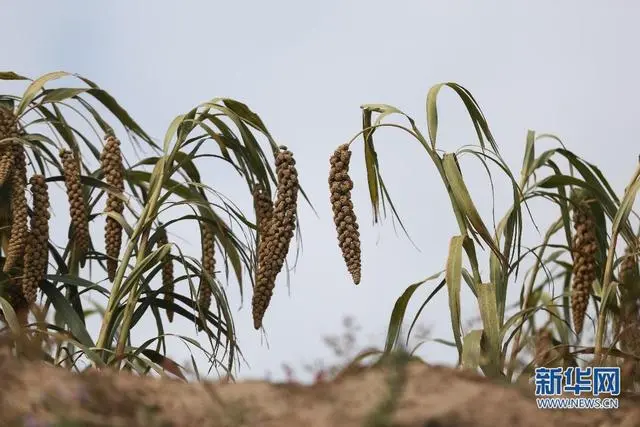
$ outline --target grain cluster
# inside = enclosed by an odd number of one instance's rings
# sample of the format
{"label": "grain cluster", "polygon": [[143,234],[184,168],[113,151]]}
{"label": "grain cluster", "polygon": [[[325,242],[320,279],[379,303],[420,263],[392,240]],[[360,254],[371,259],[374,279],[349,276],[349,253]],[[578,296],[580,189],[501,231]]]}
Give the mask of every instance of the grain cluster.
{"label": "grain cluster", "polygon": [[62,162],[64,178],[69,205],[72,231],[71,236],[73,240],[78,259],[83,260],[88,250],[90,240],[88,224],[88,216],[83,194],[81,181],[80,166],[73,153],[69,150],[61,150],[60,155]]}
{"label": "grain cluster", "polygon": [[215,237],[211,225],[207,223],[202,222],[200,227],[201,229],[201,239],[202,257],[201,261],[202,267],[202,273],[200,279],[198,293],[198,307],[201,317],[200,329],[204,328],[206,314],[211,304],[212,289],[208,281],[206,276],[213,280],[215,276]]}
{"label": "grain cluster", "polygon": [[253,191],[254,208],[256,216],[257,234],[257,245],[258,259],[265,260],[265,252],[266,248],[265,239],[268,233],[269,225],[273,215],[273,202],[261,184],[256,184]]}
{"label": "grain cluster", "polygon": [[[174,300],[173,291],[174,293],[174,274],[172,258],[171,259],[170,250],[161,261],[162,269],[161,276],[162,274],[162,285],[164,292],[164,298],[167,303],[166,313],[169,322],[172,322],[174,317],[174,311],[172,307]],[[165,228],[159,228],[157,233],[158,233],[156,244],[158,248],[168,244],[168,238]]]}
{"label": "grain cluster", "polygon": [[620,264],[619,271],[619,279],[624,288],[631,289],[633,282],[637,277],[637,266],[638,260],[637,255],[635,250],[632,246],[628,246],[625,250],[624,256]]}
{"label": "grain cluster", "polygon": [[615,330],[619,333],[619,338],[620,348],[625,351],[635,355],[640,356],[640,320],[637,294],[632,290],[632,282],[636,278],[638,261],[635,248],[631,245],[626,248],[625,253],[619,268],[619,279],[622,286],[620,290],[620,304],[619,313]]}
{"label": "grain cluster", "polygon": [[11,188],[10,195],[11,217],[12,219],[10,231],[10,236],[5,263],[3,269],[6,272],[10,271],[23,256],[28,233],[28,209],[26,195],[26,161],[24,149],[21,144],[12,144],[11,150],[13,158],[11,170]]}
{"label": "grain cluster", "polygon": [[296,226],[297,204],[299,187],[298,174],[292,152],[282,145],[275,159],[277,182],[277,190],[276,199],[271,213],[271,208],[265,198],[261,196],[261,191],[259,187],[254,194],[260,239],[258,251],[258,263],[254,291],[252,301],[252,311],[255,330],[262,326],[262,320],[272,297],[276,279],[283,266],[286,259]]}
{"label": "grain cluster", "polygon": [[[121,196],[108,192],[105,212],[112,212],[122,215],[124,208],[124,203],[121,197],[124,190],[124,183],[122,157],[120,146],[120,141],[112,135],[108,135],[105,142],[104,148],[101,154],[101,165],[104,175],[106,183],[117,189]],[[107,258],[107,271],[109,280],[113,281],[116,273],[122,241],[122,225],[115,219],[107,215],[105,226],[105,246]]]}
{"label": "grain cluster", "polygon": [[33,200],[33,208],[24,260],[24,268],[22,280],[22,287],[24,296],[29,304],[33,304],[36,299],[36,294],[40,283],[44,278],[47,270],[48,260],[49,220],[50,216],[49,209],[49,198],[47,184],[43,175],[33,175],[30,180],[31,191]]}
{"label": "grain cluster", "polygon": [[8,211],[10,220],[9,237],[6,249],[3,271],[10,274],[4,284],[4,291],[2,295],[13,308],[21,324],[27,324],[29,304],[23,293],[21,271],[13,272],[14,268],[24,267],[23,258],[28,232],[28,209],[26,195],[26,160],[23,145],[15,139],[20,137],[19,123],[12,111],[0,106],[0,186],[8,187]]}
{"label": "grain cluster", "polygon": [[585,316],[589,300],[590,291],[592,284],[596,277],[596,253],[597,249],[595,221],[589,205],[582,201],[574,208],[573,215],[573,224],[575,231],[572,242],[573,262],[571,303],[573,322],[576,334],[580,334],[583,328]]}
{"label": "grain cluster", "polygon": [[353,187],[353,182],[349,175],[349,167],[351,152],[347,144],[343,144],[337,148],[330,158],[330,171],[328,180],[330,191],[330,199],[332,207],[334,221],[338,237],[338,243],[348,270],[355,284],[359,284],[361,277],[361,250],[359,229],[351,197],[351,191]]}
{"label": "grain cluster", "polygon": [[11,176],[12,167],[15,159],[14,148],[17,144],[17,143],[14,139],[19,137],[18,121],[13,112],[5,108],[0,107],[0,186],[4,185]]}

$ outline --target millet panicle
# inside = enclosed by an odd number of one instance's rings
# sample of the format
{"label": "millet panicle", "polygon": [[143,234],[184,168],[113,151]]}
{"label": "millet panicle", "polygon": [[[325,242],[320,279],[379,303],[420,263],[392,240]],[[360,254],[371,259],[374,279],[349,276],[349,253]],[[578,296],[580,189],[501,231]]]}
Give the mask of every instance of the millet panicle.
{"label": "millet panicle", "polygon": [[575,331],[578,336],[582,331],[590,293],[591,286],[596,277],[596,260],[595,256],[597,249],[595,222],[589,206],[583,202],[574,208],[573,217],[573,221],[575,232],[572,243],[573,259],[573,277],[571,299],[572,314]]}
{"label": "millet panicle", "polygon": [[[168,305],[166,309],[166,312],[169,322],[172,322],[174,317],[174,312],[172,305],[174,301],[174,297],[173,295],[175,286],[174,281],[174,276],[173,263],[169,252],[162,260],[162,284],[164,292],[164,298]],[[156,243],[157,247],[159,248],[169,243],[165,227],[158,229],[158,235]]]}
{"label": "millet panicle", "polygon": [[264,236],[268,233],[269,227],[273,214],[273,203],[261,184],[256,184],[252,193],[254,201],[254,208],[256,216],[257,234],[259,241],[262,241]]}
{"label": "millet panicle", "polygon": [[10,138],[18,138],[20,135],[18,125],[18,121],[12,111],[2,107],[0,107],[0,186],[4,185],[11,177],[11,172],[15,157],[15,146],[20,144],[15,141]]}
{"label": "millet panicle", "polygon": [[28,237],[24,260],[24,269],[22,283],[23,294],[29,304],[33,304],[36,299],[37,290],[41,281],[44,279],[48,265],[48,258],[49,222],[50,215],[49,210],[49,198],[47,184],[43,175],[33,175],[30,180],[31,190],[33,198],[33,213],[30,224],[30,231]]}
{"label": "millet panicle", "polygon": [[81,181],[80,168],[79,164],[73,154],[70,150],[61,150],[60,155],[62,162],[64,179],[66,188],[70,211],[71,224],[73,233],[72,235],[77,253],[78,259],[83,260],[88,250],[90,239],[88,225],[88,216],[83,194]]}
{"label": "millet panicle", "polygon": [[[124,191],[124,181],[122,160],[122,156],[120,148],[120,141],[112,135],[108,135],[101,156],[101,166],[107,183],[115,188],[122,194]],[[107,259],[107,269],[108,277],[110,281],[114,280],[118,264],[119,255],[122,242],[122,226],[118,221],[107,215],[105,226],[105,244]],[[116,194],[108,193],[105,212],[113,212],[122,215],[124,208],[124,201]]]}
{"label": "millet panicle", "polygon": [[256,216],[257,234],[257,258],[258,270],[260,269],[260,265],[264,265],[267,261],[269,257],[267,251],[268,236],[273,215],[273,202],[262,186],[263,185],[257,184],[253,189],[254,208]]}
{"label": "millet panicle", "polygon": [[[262,227],[266,227],[258,252],[258,265],[252,303],[252,311],[255,329],[259,329],[262,325],[263,318],[272,297],[276,279],[285,262],[294,233],[296,225],[298,190],[299,191],[298,173],[295,166],[296,163],[292,153],[284,146],[280,146],[275,161],[277,180],[277,193],[270,221],[262,218]],[[268,210],[266,199],[263,213],[265,216]],[[259,227],[261,220],[258,219]]]}
{"label": "millet panicle", "polygon": [[637,272],[638,258],[635,250],[632,246],[628,246],[625,250],[624,256],[619,268],[619,277],[621,285],[628,289],[630,288]]}
{"label": "millet panicle", "polygon": [[[203,273],[200,278],[198,293],[198,307],[201,315],[205,315],[211,304],[212,289],[204,273],[205,273],[213,280],[215,276],[215,239],[213,231],[210,224],[202,222],[201,227],[202,265]],[[201,325],[198,327],[202,330],[206,322],[204,318],[201,318]]]}
{"label": "millet panicle", "polygon": [[7,272],[12,269],[23,256],[28,234],[28,210],[27,201],[25,193],[26,189],[26,161],[24,149],[21,144],[14,144],[12,150],[14,158],[13,165],[11,172],[11,214],[12,220],[7,254],[3,270]]}
{"label": "millet panicle", "polygon": [[351,155],[348,144],[343,144],[337,148],[330,158],[330,171],[328,180],[330,191],[330,199],[340,248],[348,270],[355,284],[359,284],[361,279],[361,252],[359,228],[351,197],[351,191],[353,187],[353,182],[349,175],[349,166]]}

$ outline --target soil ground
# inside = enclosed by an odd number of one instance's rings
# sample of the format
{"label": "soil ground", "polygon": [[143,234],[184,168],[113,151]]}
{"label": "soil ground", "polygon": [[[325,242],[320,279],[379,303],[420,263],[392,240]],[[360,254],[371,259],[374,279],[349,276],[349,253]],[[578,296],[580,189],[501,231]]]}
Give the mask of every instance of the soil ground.
{"label": "soil ground", "polygon": [[344,427],[359,426],[433,427],[580,426],[640,426],[640,399],[632,397],[623,397],[617,410],[538,410],[530,386],[504,386],[474,374],[412,362],[404,366],[403,376],[397,376],[400,371],[389,368],[361,369],[332,381],[308,386],[251,381],[235,383],[187,383],[180,380],[139,377],[131,374],[94,370],[78,374],[39,363],[18,361],[4,356],[0,361],[0,426],[175,426],[222,427],[249,426]]}

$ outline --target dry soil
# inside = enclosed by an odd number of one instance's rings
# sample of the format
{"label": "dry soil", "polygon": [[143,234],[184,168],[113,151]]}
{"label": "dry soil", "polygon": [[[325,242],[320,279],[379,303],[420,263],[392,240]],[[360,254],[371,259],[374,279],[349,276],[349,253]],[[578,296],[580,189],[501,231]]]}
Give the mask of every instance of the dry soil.
{"label": "dry soil", "polygon": [[362,369],[330,382],[308,386],[251,381],[236,383],[189,383],[179,380],[141,377],[130,374],[95,370],[77,374],[39,363],[18,361],[7,357],[0,360],[0,426],[7,426],[241,426],[296,426],[303,427],[346,426],[460,427],[553,426],[640,426],[640,399],[624,396],[618,410],[538,410],[532,389],[524,385],[514,386],[501,385],[474,374],[412,362],[404,367],[406,382],[399,381],[398,370],[389,368]]}

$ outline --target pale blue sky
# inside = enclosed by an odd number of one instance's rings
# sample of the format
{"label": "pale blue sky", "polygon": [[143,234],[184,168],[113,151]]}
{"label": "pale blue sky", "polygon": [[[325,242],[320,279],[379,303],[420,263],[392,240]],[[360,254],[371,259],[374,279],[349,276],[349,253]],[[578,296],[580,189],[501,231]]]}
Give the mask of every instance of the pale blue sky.
{"label": "pale blue sky", "polygon": [[[319,219],[303,204],[301,210],[304,251],[292,278],[288,296],[282,274],[265,321],[270,349],[252,327],[249,299],[241,309],[236,288],[228,289],[242,350],[251,366],[241,369],[240,376],[260,377],[269,371],[281,377],[280,363],[301,363],[330,355],[321,340],[324,335],[340,332],[342,316],[353,315],[363,327],[362,344],[382,345],[392,305],[406,286],[444,268],[449,238],[457,232],[444,191],[428,159],[417,145],[399,132],[381,131],[378,135],[379,156],[388,186],[419,252],[388,223],[372,227],[360,144],[353,155],[354,200],[362,227],[363,277],[360,287],[353,286],[341,260],[331,218],[326,181],[329,156],[335,147],[359,132],[361,103],[389,103],[412,115],[424,130],[426,91],[437,82],[454,81],[468,88],[480,103],[507,161],[518,174],[527,130],[555,134],[580,155],[598,163],[618,191],[622,191],[636,163],[640,123],[636,106],[640,91],[637,52],[639,5],[632,1],[604,2],[411,1],[233,2],[207,1],[13,2],[1,0],[3,32],[10,42],[3,45],[0,68],[34,76],[59,69],[85,75],[112,93],[149,133],[160,139],[171,119],[205,100],[220,96],[242,100],[259,114],[278,141],[289,146],[296,155],[302,181],[318,211]],[[451,92],[441,93],[439,147],[447,151],[475,142],[473,129],[464,109]],[[487,180],[475,161],[464,159],[465,176],[483,214],[491,214]],[[433,328],[434,337],[451,338],[445,292],[425,311],[420,322]],[[455,353],[439,344],[427,344],[419,353],[431,362],[455,362]],[[503,214],[509,195],[504,185],[498,187],[497,215]],[[475,303],[466,295],[461,307],[467,319],[475,313]],[[184,361],[183,347],[176,346],[171,352]],[[542,226],[556,216],[543,211]],[[425,287],[409,312],[429,291]],[[215,170],[204,176],[217,181]],[[233,193],[233,189],[220,184],[222,191]]]}

